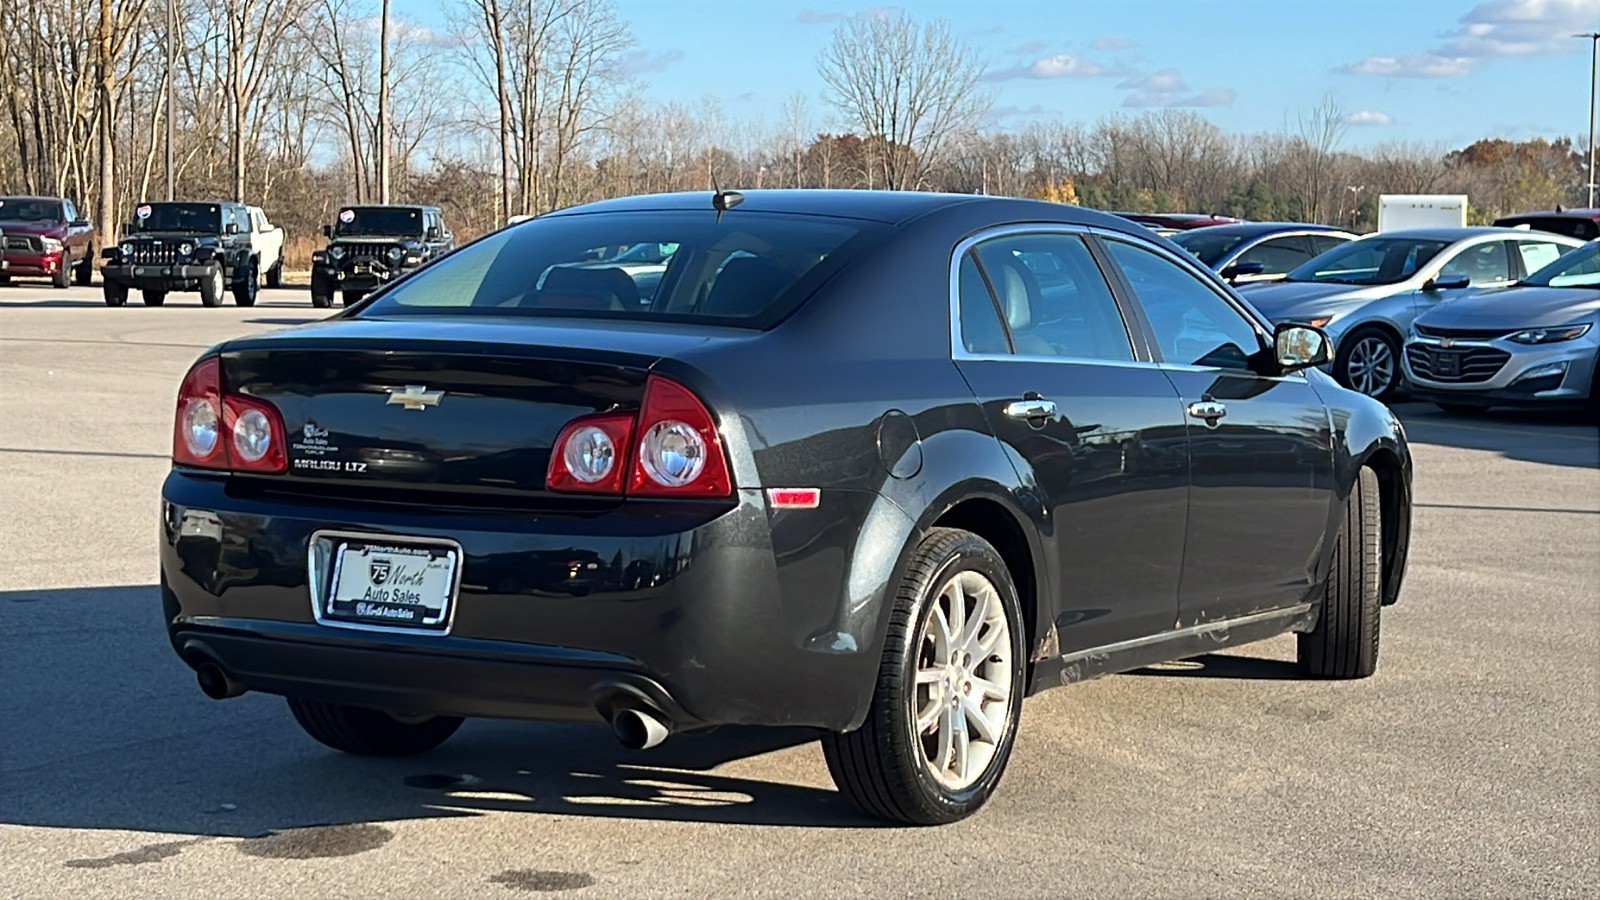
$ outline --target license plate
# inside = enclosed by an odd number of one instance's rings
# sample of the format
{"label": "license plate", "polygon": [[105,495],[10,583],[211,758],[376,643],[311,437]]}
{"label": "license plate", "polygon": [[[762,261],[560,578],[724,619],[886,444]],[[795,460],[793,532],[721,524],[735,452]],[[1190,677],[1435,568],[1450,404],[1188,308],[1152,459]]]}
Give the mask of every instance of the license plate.
{"label": "license plate", "polygon": [[442,632],[447,630],[457,582],[458,550],[453,546],[422,543],[413,544],[347,539],[333,547],[333,566],[319,618],[330,624]]}
{"label": "license plate", "polygon": [[1435,375],[1457,376],[1460,374],[1460,354],[1454,353],[1437,353],[1435,357]]}

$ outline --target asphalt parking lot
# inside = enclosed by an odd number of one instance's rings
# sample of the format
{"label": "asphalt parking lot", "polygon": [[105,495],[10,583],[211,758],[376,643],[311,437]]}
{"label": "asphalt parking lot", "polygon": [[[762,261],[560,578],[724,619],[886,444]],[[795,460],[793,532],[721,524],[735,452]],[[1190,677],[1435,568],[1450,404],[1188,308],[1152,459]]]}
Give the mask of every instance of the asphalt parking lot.
{"label": "asphalt parking lot", "polygon": [[279,699],[253,694],[222,703],[206,700],[163,639],[156,584],[157,489],[168,464],[173,393],[189,362],[217,339],[318,319],[303,291],[264,292],[257,307],[202,309],[194,295],[175,295],[165,308],[105,308],[95,289],[0,288],[0,895],[7,897],[509,897],[548,891],[572,896],[1393,897],[1600,897],[1600,434],[1567,418],[1507,415],[1451,419],[1425,404],[1400,404],[1416,456],[1416,521],[1409,580],[1399,605],[1386,610],[1380,671],[1369,681],[1333,684],[1297,680],[1291,638],[1050,692],[1027,701],[1017,750],[996,799],[974,819],[939,829],[894,829],[857,815],[835,792],[811,735],[726,729],[638,753],[621,750],[605,728],[473,721],[439,751],[406,761],[344,758],[305,737]]}

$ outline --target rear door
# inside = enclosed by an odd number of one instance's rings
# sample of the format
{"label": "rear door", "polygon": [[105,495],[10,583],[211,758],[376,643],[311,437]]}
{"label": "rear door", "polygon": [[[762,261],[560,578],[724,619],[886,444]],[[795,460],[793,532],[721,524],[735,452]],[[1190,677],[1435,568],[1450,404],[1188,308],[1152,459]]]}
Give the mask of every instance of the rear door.
{"label": "rear door", "polygon": [[1234,263],[1260,263],[1263,267],[1260,274],[1239,276],[1238,283],[1276,280],[1313,257],[1307,242],[1302,235],[1283,235],[1265,240],[1242,252]]}
{"label": "rear door", "polygon": [[1304,602],[1313,588],[1335,494],[1331,430],[1323,403],[1304,375],[1262,376],[1251,370],[1251,359],[1267,345],[1265,332],[1235,302],[1180,257],[1106,235],[1103,243],[1122,276],[1121,286],[1135,298],[1161,369],[1181,396],[1186,415],[1191,475],[1186,539],[1178,621],[1182,628]]}
{"label": "rear door", "polygon": [[982,235],[960,246],[953,272],[953,357],[982,404],[992,431],[1015,455],[1051,525],[1044,535],[1048,586],[1063,654],[1171,629],[1176,614],[1187,505],[1187,449],[1180,404],[1174,388],[1158,368],[1135,352],[1120,309],[1082,233],[1030,227]]}

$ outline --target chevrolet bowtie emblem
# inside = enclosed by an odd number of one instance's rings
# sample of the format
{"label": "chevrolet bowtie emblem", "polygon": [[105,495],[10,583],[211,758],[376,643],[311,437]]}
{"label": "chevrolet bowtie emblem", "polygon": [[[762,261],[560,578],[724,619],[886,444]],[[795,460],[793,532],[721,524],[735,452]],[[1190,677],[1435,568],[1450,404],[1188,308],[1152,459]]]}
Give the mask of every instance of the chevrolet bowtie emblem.
{"label": "chevrolet bowtie emblem", "polygon": [[1440,348],[1450,348],[1454,346],[1455,342],[1452,338],[1442,338],[1439,343]]}
{"label": "chevrolet bowtie emblem", "polygon": [[409,410],[421,410],[427,407],[438,405],[445,392],[441,391],[430,391],[423,385],[408,385],[401,389],[390,389],[387,404],[392,405],[398,404]]}

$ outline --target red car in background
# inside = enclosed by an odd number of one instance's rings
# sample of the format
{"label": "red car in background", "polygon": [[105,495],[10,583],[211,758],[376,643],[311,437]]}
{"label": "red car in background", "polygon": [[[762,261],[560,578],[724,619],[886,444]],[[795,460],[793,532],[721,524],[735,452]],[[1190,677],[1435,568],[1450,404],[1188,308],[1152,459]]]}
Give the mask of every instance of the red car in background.
{"label": "red car in background", "polygon": [[8,283],[16,277],[47,277],[56,288],[67,288],[74,278],[80,286],[92,283],[95,231],[88,219],[81,218],[70,200],[58,197],[0,196],[0,232],[3,236],[6,267],[0,274],[0,283]]}

